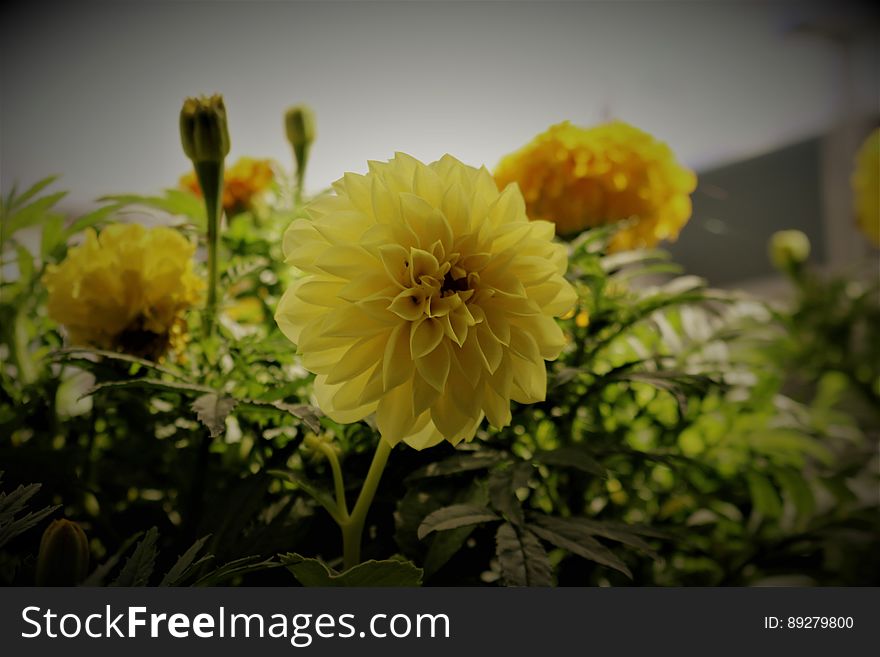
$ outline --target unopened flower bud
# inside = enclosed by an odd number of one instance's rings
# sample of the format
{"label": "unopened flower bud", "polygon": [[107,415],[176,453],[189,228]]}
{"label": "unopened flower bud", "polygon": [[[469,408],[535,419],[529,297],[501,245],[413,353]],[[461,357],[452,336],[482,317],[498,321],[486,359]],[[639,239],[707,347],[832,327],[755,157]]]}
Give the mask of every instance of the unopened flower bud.
{"label": "unopened flower bud", "polygon": [[797,268],[805,262],[809,256],[811,248],[808,237],[801,230],[784,230],[775,232],[771,237],[769,245],[769,255],[774,266],[783,271],[790,271]]}
{"label": "unopened flower bud", "polygon": [[189,98],[185,100],[180,116],[181,139],[184,152],[194,163],[205,162],[222,162],[230,150],[230,143],[225,106],[221,95],[216,94],[208,97]]}
{"label": "unopened flower bud", "polygon": [[60,519],[52,522],[44,532],[40,544],[37,567],[36,582],[37,586],[76,586],[86,577],[89,563],[89,548],[86,536],[78,524],[64,519]]}
{"label": "unopened flower bud", "polygon": [[307,164],[310,148],[316,137],[316,123],[314,113],[308,105],[297,105],[288,109],[285,115],[285,126],[287,137],[294,151],[297,168],[297,178],[298,192],[302,193],[303,180]]}

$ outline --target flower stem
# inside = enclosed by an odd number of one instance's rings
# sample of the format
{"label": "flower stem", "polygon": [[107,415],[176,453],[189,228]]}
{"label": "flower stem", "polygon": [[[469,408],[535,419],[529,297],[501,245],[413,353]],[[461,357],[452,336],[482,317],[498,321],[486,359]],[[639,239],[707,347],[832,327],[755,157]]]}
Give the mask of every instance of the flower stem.
{"label": "flower stem", "polygon": [[220,242],[221,203],[223,186],[224,170],[224,165],[222,161],[206,161],[195,163],[195,168],[204,199],[206,211],[208,264],[207,299],[204,318],[204,325],[205,335],[212,335],[216,316],[219,269],[218,265]]}
{"label": "flower stem", "polygon": [[349,569],[359,564],[362,535],[367,513],[371,505],[384,469],[391,451],[392,447],[387,441],[380,439],[368,472],[352,512],[346,521],[340,524],[343,540],[344,569]]}

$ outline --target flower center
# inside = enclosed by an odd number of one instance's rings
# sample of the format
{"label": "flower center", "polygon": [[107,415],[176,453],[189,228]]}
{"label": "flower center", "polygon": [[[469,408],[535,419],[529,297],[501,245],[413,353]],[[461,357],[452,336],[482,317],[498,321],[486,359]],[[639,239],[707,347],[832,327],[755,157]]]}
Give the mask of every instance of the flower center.
{"label": "flower center", "polygon": [[451,269],[444,277],[440,290],[442,296],[447,296],[454,293],[468,290],[468,280],[466,275],[459,278],[454,278]]}

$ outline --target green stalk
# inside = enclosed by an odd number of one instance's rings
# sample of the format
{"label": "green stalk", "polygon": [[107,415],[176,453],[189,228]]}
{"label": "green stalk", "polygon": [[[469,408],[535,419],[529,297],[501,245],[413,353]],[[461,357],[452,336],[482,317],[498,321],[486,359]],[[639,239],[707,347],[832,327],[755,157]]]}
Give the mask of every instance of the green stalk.
{"label": "green stalk", "polygon": [[209,337],[213,332],[216,317],[219,273],[220,226],[222,206],[221,201],[222,197],[224,170],[224,162],[205,161],[195,163],[195,169],[203,195],[206,209],[208,264],[207,299],[204,317],[204,332]]}
{"label": "green stalk", "polygon": [[343,546],[344,568],[349,569],[359,564],[361,560],[360,555],[362,535],[366,517],[372,502],[392,448],[388,442],[380,439],[367,475],[353,510],[347,521],[340,523],[343,539]]}

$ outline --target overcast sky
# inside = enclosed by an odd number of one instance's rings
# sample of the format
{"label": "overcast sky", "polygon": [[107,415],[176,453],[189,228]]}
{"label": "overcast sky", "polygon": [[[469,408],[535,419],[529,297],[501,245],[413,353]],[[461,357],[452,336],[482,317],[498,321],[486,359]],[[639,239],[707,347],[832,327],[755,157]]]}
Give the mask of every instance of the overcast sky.
{"label": "overcast sky", "polygon": [[[450,152],[468,163],[492,165],[553,122],[567,119],[587,125],[613,115],[666,139],[686,164],[699,169],[758,153],[823,130],[840,110],[842,82],[840,52],[820,37],[789,33],[787,28],[808,13],[800,3],[648,2],[539,3],[209,2],[69,2],[55,5],[34,1],[6,3],[0,24],[0,181],[5,192],[15,180],[25,184],[51,173],[60,173],[75,205],[106,193],[157,191],[173,184],[189,166],[180,149],[177,120],[184,96],[221,91],[227,102],[234,156],[247,155],[291,160],[281,122],[287,105],[308,101],[317,111],[319,133],[307,182],[312,189],[323,187],[347,170],[364,171],[366,160],[387,158],[400,149],[428,161]],[[877,49],[859,55],[855,85],[859,103],[877,106]]]}

